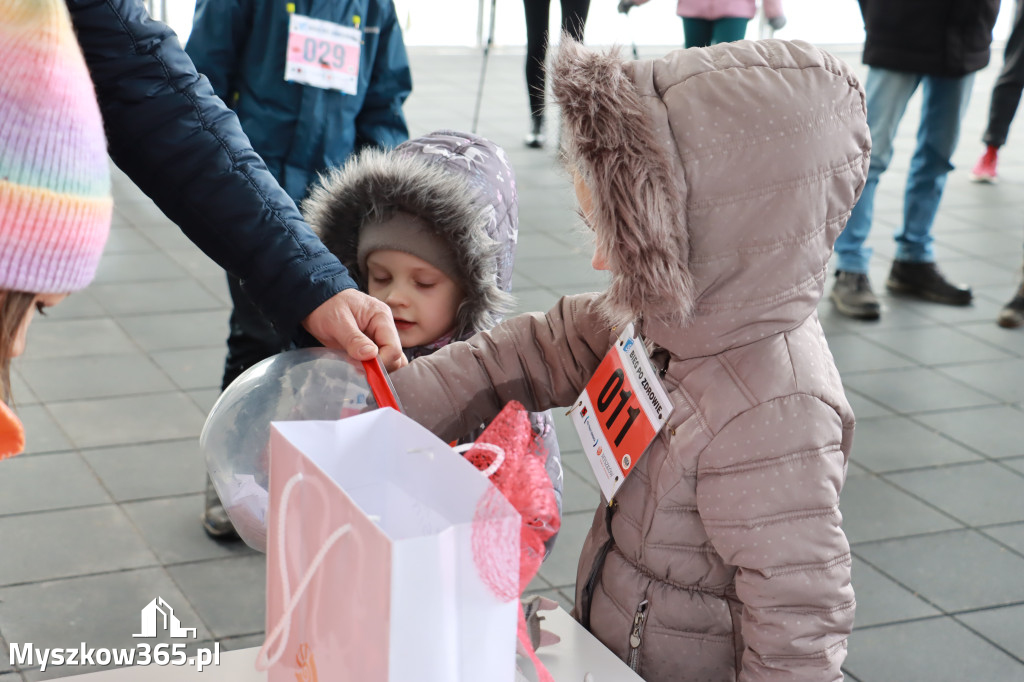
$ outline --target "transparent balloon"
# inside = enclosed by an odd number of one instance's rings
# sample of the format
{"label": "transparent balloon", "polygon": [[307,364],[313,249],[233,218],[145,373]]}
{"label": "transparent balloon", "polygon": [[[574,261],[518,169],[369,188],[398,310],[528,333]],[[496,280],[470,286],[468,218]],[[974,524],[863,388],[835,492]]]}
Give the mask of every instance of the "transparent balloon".
{"label": "transparent balloon", "polygon": [[221,395],[210,411],[200,438],[200,443],[212,481],[230,519],[243,541],[255,550],[266,551],[267,516],[269,504],[269,444],[270,425],[272,421],[336,420],[379,407],[370,383],[377,387],[382,403],[388,400],[381,392],[380,381],[390,384],[378,363],[371,366],[369,375],[362,362],[354,360],[341,351],[323,348],[310,348],[287,351],[261,361],[239,376]]}

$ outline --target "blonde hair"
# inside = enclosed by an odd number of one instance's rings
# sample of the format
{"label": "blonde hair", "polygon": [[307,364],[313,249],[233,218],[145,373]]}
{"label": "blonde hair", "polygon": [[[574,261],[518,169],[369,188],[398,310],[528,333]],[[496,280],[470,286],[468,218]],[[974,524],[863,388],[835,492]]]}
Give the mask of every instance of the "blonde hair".
{"label": "blonde hair", "polygon": [[14,342],[20,326],[35,299],[35,294],[0,289],[0,400],[10,405],[11,401],[10,382],[10,367]]}

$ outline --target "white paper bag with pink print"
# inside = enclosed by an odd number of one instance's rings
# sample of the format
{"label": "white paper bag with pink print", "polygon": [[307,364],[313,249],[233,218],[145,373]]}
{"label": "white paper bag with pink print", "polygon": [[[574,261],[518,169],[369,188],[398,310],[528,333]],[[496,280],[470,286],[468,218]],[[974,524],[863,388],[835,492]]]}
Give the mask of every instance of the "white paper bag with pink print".
{"label": "white paper bag with pink print", "polygon": [[399,412],[386,408],[336,421],[274,422],[270,440],[270,498],[267,551],[267,637],[256,666],[269,670],[269,682],[356,680],[365,682],[510,682],[514,679],[518,592],[520,516],[483,474],[435,436]]}

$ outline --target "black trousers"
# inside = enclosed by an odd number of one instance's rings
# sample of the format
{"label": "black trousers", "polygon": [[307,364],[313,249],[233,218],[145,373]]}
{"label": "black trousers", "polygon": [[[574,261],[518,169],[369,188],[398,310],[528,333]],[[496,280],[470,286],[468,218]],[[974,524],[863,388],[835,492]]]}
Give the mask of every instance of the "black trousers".
{"label": "black trousers", "polygon": [[229,332],[222,385],[222,391],[245,370],[264,359],[292,347],[291,341],[281,336],[253,303],[241,287],[240,280],[227,273],[229,290],[233,303],[233,309],[229,319]]}
{"label": "black trousers", "polygon": [[[551,0],[524,0],[524,4],[527,34],[527,50],[525,72],[532,119],[539,121],[543,118],[546,86],[545,65],[548,40],[549,13]],[[582,42],[591,0],[561,0],[561,29],[578,41]]]}
{"label": "black trousers", "polygon": [[988,125],[982,139],[986,145],[1001,147],[1006,141],[1011,123],[1014,117],[1024,90],[1024,0],[1017,0],[1016,12],[1013,26],[1005,48],[1003,66],[992,92]]}

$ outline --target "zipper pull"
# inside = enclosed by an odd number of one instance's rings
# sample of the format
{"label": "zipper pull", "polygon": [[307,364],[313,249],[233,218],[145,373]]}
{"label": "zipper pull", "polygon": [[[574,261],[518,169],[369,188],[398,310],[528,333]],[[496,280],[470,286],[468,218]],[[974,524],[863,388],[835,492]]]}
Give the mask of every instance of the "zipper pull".
{"label": "zipper pull", "polygon": [[630,637],[630,648],[637,649],[641,643],[641,634],[646,616],[646,612],[648,605],[648,600],[644,599],[639,605],[633,620],[633,628]]}

